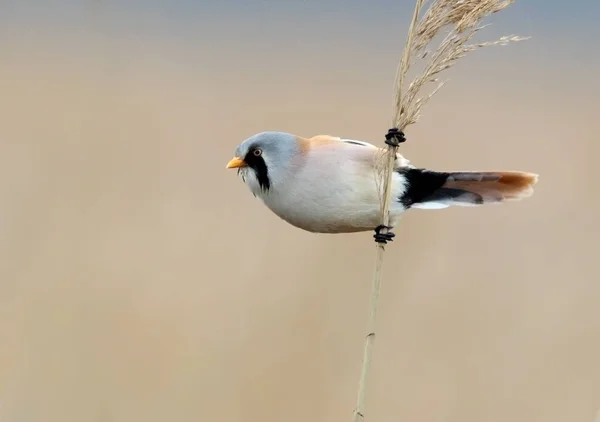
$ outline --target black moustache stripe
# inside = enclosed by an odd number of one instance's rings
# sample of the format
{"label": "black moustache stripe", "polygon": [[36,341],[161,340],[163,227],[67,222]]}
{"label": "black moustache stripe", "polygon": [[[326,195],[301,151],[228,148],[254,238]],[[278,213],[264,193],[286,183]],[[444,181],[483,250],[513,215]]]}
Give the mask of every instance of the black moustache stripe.
{"label": "black moustache stripe", "polygon": [[254,171],[257,178],[259,184],[262,190],[267,191],[270,189],[271,185],[270,179],[268,173],[268,169],[266,164],[262,156],[255,156],[251,151],[245,156],[244,160],[250,168]]}

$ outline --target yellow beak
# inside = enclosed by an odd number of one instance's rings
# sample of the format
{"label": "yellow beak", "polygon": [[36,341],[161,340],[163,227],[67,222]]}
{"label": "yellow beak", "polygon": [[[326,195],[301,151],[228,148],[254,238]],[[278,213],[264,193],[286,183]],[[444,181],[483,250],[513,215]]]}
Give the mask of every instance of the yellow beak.
{"label": "yellow beak", "polygon": [[228,163],[226,167],[226,168],[230,169],[231,168],[238,168],[247,166],[247,163],[242,159],[238,157],[233,157]]}

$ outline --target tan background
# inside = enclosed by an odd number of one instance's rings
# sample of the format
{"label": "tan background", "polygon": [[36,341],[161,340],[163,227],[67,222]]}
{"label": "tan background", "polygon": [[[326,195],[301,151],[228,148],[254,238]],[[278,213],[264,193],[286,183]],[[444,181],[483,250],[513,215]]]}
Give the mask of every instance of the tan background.
{"label": "tan background", "polygon": [[[16,29],[1,43],[0,93],[0,421],[337,421],[352,420],[375,250],[369,234],[334,236],[306,234],[284,223],[267,210],[225,165],[239,141],[261,130],[284,130],[307,136],[324,133],[381,143],[391,112],[391,85],[400,41],[377,42],[385,28],[365,40],[342,41],[352,32],[334,33],[319,44],[296,38],[269,44],[223,36],[212,42],[201,32],[180,38],[164,35],[117,38],[92,8],[90,21],[76,31]],[[600,406],[600,284],[597,254],[599,190],[596,169],[600,145],[598,137],[598,60],[569,50],[571,63],[548,56],[548,45],[534,39],[525,44],[478,53],[450,73],[451,82],[427,108],[420,123],[408,131],[409,142],[401,149],[415,164],[441,170],[522,169],[541,174],[535,195],[525,202],[488,208],[409,212],[387,252],[377,340],[367,408],[368,421],[592,422]]]}

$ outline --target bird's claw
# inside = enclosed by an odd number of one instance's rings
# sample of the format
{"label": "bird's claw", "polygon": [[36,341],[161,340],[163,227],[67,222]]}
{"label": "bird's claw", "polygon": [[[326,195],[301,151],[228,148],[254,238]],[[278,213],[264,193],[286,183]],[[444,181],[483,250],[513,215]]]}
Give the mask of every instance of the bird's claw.
{"label": "bird's claw", "polygon": [[[395,234],[389,230],[391,230],[391,227],[383,225],[379,225],[374,229],[375,233],[373,236],[375,240],[375,242],[382,244],[387,244],[387,242],[391,242],[395,236]],[[381,233],[382,228],[383,229],[387,229],[388,231],[387,233]]]}

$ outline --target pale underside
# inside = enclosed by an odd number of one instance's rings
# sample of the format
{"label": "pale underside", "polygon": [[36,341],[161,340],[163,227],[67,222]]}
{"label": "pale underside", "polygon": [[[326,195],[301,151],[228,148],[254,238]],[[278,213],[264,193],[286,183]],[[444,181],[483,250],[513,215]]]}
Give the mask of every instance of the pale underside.
{"label": "pale underside", "polygon": [[[299,139],[304,148],[303,153],[294,158],[290,164],[290,170],[286,179],[273,181],[270,191],[259,195],[266,205],[277,215],[292,225],[311,232],[330,233],[348,233],[372,230],[380,224],[381,212],[380,191],[380,176],[377,165],[384,151],[368,143],[325,136],[319,136],[309,139]],[[394,171],[392,187],[392,204],[390,210],[391,226],[396,224],[405,207],[397,200],[405,191],[405,178],[400,174]],[[412,167],[399,153],[396,163],[397,167]]]}

